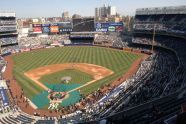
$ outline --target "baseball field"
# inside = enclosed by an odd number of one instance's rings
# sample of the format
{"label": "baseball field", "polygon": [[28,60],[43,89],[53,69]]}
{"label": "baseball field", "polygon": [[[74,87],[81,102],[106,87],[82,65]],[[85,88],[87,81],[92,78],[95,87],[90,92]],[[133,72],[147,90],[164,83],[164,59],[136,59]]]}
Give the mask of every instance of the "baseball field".
{"label": "baseball field", "polygon": [[[22,88],[26,96],[39,108],[46,108],[49,106],[50,100],[47,98],[49,94],[48,91],[49,89],[53,91],[60,92],[68,92],[68,97],[63,100],[60,105],[64,106],[68,106],[76,103],[80,100],[81,96],[89,94],[104,85],[111,83],[118,78],[128,71],[134,61],[143,56],[141,55],[135,54],[118,50],[99,47],[83,46],[78,46],[72,47],[64,47],[48,49],[44,49],[35,51],[27,52],[13,55],[14,66],[13,70],[13,74],[16,80]],[[63,80],[67,78],[69,81],[65,82]]]}

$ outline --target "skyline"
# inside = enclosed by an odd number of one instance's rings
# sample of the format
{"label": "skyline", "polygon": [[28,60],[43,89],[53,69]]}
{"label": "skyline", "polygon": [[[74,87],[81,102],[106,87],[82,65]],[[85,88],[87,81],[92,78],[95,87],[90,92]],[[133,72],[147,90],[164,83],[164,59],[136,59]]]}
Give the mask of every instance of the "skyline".
{"label": "skyline", "polygon": [[87,0],[58,0],[52,0],[54,1],[48,0],[13,0],[15,1],[9,0],[0,0],[1,4],[0,3],[1,12],[6,11],[12,11],[16,12],[17,17],[20,18],[27,18],[48,17],[61,17],[62,12],[67,11],[69,11],[70,15],[77,14],[84,16],[94,16],[95,10],[96,7],[100,7],[104,5],[104,4],[108,5],[115,6],[118,13],[122,15],[134,15],[137,8],[157,7],[170,6],[175,6],[186,5],[186,0],[154,0],[149,2],[149,0],[139,0],[141,1],[133,0]]}

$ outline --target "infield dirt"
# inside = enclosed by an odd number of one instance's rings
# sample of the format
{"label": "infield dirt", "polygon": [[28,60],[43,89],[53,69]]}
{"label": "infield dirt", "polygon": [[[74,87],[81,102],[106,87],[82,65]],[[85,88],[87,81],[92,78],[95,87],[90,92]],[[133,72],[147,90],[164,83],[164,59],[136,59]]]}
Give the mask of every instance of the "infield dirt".
{"label": "infield dirt", "polygon": [[48,90],[48,88],[42,83],[39,80],[42,76],[54,73],[60,71],[68,69],[75,69],[89,74],[93,76],[94,80],[90,81],[83,85],[78,88],[72,90],[72,91],[68,91],[70,92],[75,91],[73,90],[78,90],[78,89],[86,86],[90,84],[95,82],[96,81],[106,77],[114,73],[114,72],[104,67],[96,65],[84,63],[67,63],[63,64],[58,64],[50,65],[34,69],[33,69],[29,71],[24,73],[25,75],[26,76],[32,80],[37,84],[43,88],[43,89]]}

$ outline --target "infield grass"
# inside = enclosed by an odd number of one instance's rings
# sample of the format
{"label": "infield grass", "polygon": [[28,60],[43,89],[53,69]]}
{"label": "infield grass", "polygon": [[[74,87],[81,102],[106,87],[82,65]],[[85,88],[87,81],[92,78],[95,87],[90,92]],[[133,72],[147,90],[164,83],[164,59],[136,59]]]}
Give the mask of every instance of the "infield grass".
{"label": "infield grass", "polygon": [[68,69],[64,70],[50,74],[42,76],[39,81],[43,83],[58,84],[63,83],[65,82],[62,82],[61,78],[65,77],[69,77],[72,79],[67,83],[70,84],[85,84],[85,83],[90,81],[94,79],[93,78],[92,76],[88,74],[75,69]]}

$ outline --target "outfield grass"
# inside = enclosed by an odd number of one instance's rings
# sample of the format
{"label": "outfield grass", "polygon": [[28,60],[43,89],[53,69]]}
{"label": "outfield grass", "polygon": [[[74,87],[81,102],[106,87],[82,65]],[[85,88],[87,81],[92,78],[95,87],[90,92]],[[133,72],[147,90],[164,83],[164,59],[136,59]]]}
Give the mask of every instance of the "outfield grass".
{"label": "outfield grass", "polygon": [[41,88],[29,79],[25,77],[23,73],[33,69],[47,65],[53,64],[66,63],[88,63],[102,66],[114,71],[114,74],[101,80],[94,83],[85,88],[82,88],[81,91],[84,95],[88,94],[97,89],[102,85],[110,83],[127,71],[130,67],[133,62],[141,56],[127,52],[112,49],[97,47],[80,46],[76,46],[74,47],[66,47],[58,48],[46,49],[28,52],[13,56],[13,59],[15,63],[14,68],[14,75],[20,85],[22,86],[25,93],[29,98],[31,98],[35,95],[36,95],[44,90]]}
{"label": "outfield grass", "polygon": [[71,80],[67,83],[70,84],[85,84],[85,83],[90,81],[94,79],[93,78],[92,76],[88,74],[75,69],[68,69],[64,70],[50,74],[42,76],[39,81],[43,83],[59,84],[62,83],[61,80],[62,77],[71,77]]}

